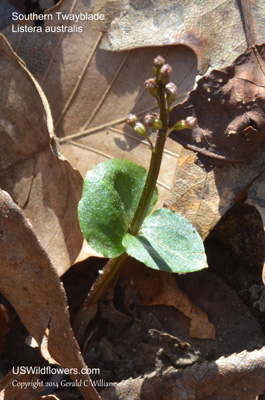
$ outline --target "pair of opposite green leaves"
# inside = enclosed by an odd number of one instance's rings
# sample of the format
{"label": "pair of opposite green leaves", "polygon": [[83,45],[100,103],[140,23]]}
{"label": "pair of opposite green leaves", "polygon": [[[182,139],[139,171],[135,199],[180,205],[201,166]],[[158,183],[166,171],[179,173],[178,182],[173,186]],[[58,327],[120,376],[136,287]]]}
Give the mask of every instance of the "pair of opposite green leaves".
{"label": "pair of opposite green leaves", "polygon": [[[183,273],[192,272],[207,267],[206,257],[202,240],[193,226],[182,216],[171,210],[163,208],[155,211],[150,215],[146,217],[138,234],[133,236],[127,232],[134,216],[143,190],[147,175],[145,168],[123,159],[114,159],[99,164],[92,170],[87,173],[84,182],[82,197],[79,203],[78,212],[81,229],[85,238],[91,247],[106,257],[114,258],[125,252],[152,268],[165,271]],[[148,213],[152,210],[158,199],[158,193],[157,188],[151,202]]]}

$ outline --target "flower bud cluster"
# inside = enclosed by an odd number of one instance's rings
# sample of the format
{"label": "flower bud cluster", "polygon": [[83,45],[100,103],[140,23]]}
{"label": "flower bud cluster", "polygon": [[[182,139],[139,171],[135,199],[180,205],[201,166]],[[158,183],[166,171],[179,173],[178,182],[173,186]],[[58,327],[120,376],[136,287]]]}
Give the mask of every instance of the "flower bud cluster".
{"label": "flower bud cluster", "polygon": [[[164,58],[158,55],[153,61],[154,69],[153,67],[154,77],[145,81],[145,86],[151,95],[156,98],[158,107],[160,107],[160,111],[164,118],[160,116],[163,121],[168,118],[168,114],[172,105],[176,99],[178,90],[176,85],[171,82],[170,79],[172,71],[172,67],[168,64],[166,64]],[[130,114],[127,119],[127,123],[134,128],[134,131],[138,134],[145,137],[148,142],[149,142],[151,150],[154,151],[154,147],[147,133],[147,128],[151,128],[154,130],[161,130],[164,128],[162,122],[157,114],[153,113],[147,113],[144,118],[143,123],[139,122],[138,118],[135,114]],[[188,117],[184,120],[178,121],[170,131],[175,130],[180,130],[188,128],[191,129],[197,125],[197,121],[195,117]],[[161,109],[164,110],[162,113]]]}
{"label": "flower bud cluster", "polygon": [[145,81],[145,86],[151,95],[157,99],[158,105],[161,100],[160,96],[161,94],[161,90],[163,90],[165,94],[165,98],[167,102],[167,107],[169,111],[170,107],[176,99],[177,93],[177,88],[170,80],[171,73],[173,68],[168,64],[166,64],[164,58],[158,55],[153,61],[154,67],[153,72],[154,70],[154,78],[151,78]]}

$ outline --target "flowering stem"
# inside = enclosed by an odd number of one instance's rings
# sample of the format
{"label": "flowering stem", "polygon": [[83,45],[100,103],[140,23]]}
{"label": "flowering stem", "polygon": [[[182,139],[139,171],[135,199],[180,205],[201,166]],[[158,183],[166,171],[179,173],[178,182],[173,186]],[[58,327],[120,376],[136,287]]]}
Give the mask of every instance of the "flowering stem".
{"label": "flowering stem", "polygon": [[[156,186],[161,164],[164,147],[168,132],[168,117],[170,105],[169,94],[172,98],[172,84],[173,86],[173,96],[176,91],[176,89],[172,83],[170,87],[171,93],[168,88],[169,76],[172,68],[168,65],[164,65],[164,60],[159,56],[154,60],[155,70],[155,78],[149,79],[145,84],[151,95],[156,98],[160,110],[159,119],[153,114],[147,118],[147,122],[153,126],[153,129],[158,129],[155,147],[150,141],[152,153],[149,170],[147,176],[144,188],[134,216],[128,231],[132,235],[137,235],[147,214]],[[78,322],[87,313],[89,317],[89,307],[95,305],[99,300],[106,289],[116,276],[127,257],[127,253],[123,252],[120,256],[109,260],[102,271],[97,278],[92,287],[85,302],[79,312],[76,319]],[[131,113],[128,118],[128,122],[135,130],[139,134],[143,136],[147,136],[145,126],[138,122],[138,118]],[[87,325],[83,323],[81,331],[84,332]]]}
{"label": "flowering stem", "polygon": [[136,235],[139,231],[148,211],[149,207],[155,188],[160,169],[165,142],[167,137],[168,123],[168,114],[165,96],[164,86],[161,83],[159,86],[159,97],[160,117],[163,127],[158,132],[156,143],[154,150],[152,153],[149,170],[143,191],[136,211],[128,232],[132,235]]}
{"label": "flowering stem", "polygon": [[[132,235],[137,235],[138,232],[146,216],[155,188],[160,169],[165,142],[167,137],[168,123],[168,114],[165,96],[164,86],[161,83],[159,90],[160,119],[163,125],[162,129],[159,130],[158,133],[155,147],[152,153],[149,170],[143,191],[137,208],[135,214],[128,232]],[[94,283],[85,302],[85,306],[88,307],[94,303],[98,302],[105,290],[116,276],[127,257],[127,253],[123,252],[121,255],[108,261],[103,270]]]}

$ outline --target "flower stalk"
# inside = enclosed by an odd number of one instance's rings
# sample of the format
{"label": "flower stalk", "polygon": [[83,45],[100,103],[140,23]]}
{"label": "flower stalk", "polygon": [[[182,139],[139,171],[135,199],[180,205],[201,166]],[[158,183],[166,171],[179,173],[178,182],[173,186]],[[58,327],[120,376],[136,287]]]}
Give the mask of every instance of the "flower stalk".
{"label": "flower stalk", "polygon": [[[161,165],[164,147],[169,132],[168,123],[168,118],[172,103],[175,101],[177,93],[177,87],[170,81],[170,77],[172,69],[170,65],[166,64],[164,59],[159,55],[154,61],[154,77],[149,79],[145,82],[145,86],[151,95],[155,97],[159,108],[159,115],[152,113],[146,115],[142,124],[136,115],[132,114],[128,115],[127,123],[134,128],[135,132],[143,136],[148,140],[152,153],[148,172],[143,191],[140,198],[136,211],[128,230],[128,233],[134,236],[138,234],[144,220],[147,214],[155,189]],[[104,293],[109,284],[114,280],[127,257],[127,253],[123,252],[120,256],[109,260],[93,285],[83,306],[82,312],[87,308],[97,303]],[[175,125],[175,129],[183,129],[194,125],[195,121],[191,119],[187,119],[184,121],[180,121]],[[157,131],[156,141],[155,145],[151,142],[146,131],[146,126]]]}

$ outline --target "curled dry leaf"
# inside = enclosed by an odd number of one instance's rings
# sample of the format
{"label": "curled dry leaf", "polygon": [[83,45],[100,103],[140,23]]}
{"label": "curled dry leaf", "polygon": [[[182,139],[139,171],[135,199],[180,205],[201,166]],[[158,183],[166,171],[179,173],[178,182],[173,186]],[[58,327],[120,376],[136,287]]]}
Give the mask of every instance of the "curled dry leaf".
{"label": "curled dry leaf", "polygon": [[198,126],[192,130],[172,133],[173,138],[195,152],[184,149],[181,152],[176,173],[176,180],[167,201],[168,206],[184,215],[196,228],[204,239],[225,212],[238,201],[249,197],[248,202],[259,210],[264,223],[264,212],[263,193],[265,162],[265,119],[264,108],[265,66],[264,61],[265,45],[260,45],[249,49],[235,60],[231,66],[219,71],[214,71],[200,80],[197,89],[190,93],[190,98],[181,105],[175,107],[171,116],[171,124],[178,120],[178,116],[194,112],[198,120]]}
{"label": "curled dry leaf", "polygon": [[161,305],[172,306],[180,311],[191,320],[189,332],[190,337],[201,339],[215,339],[216,332],[213,324],[209,320],[207,314],[194,304],[189,298],[178,286],[174,275],[169,273],[146,268],[144,265],[133,261],[132,265],[128,264],[131,267],[121,271],[121,276],[129,278],[133,283],[135,285],[140,296],[141,305],[149,306],[154,305]]}
{"label": "curled dry leaf", "polygon": [[[102,48],[110,50],[116,50],[132,49],[138,47],[153,46],[173,44],[184,44],[192,48],[198,57],[200,71],[204,74],[208,67],[219,68],[230,63],[239,53],[244,51],[247,46],[256,42],[261,43],[265,41],[264,22],[263,18],[265,10],[264,0],[258,0],[254,2],[235,2],[232,0],[208,2],[206,8],[204,2],[197,0],[189,1],[181,0],[176,2],[157,0],[140,1],[136,0],[127,0],[122,2],[101,0],[98,4],[98,9],[113,16],[111,26],[103,36]],[[248,10],[244,7],[248,3]]]}
{"label": "curled dry leaf", "polygon": [[81,248],[83,240],[78,221],[77,212],[77,204],[81,196],[82,184],[82,179],[80,175],[61,154],[56,142],[50,110],[43,92],[22,61],[15,55],[3,36],[0,36],[0,75],[2,84],[1,93],[1,112],[0,116],[1,132],[1,138],[0,187],[9,193],[30,221],[39,240],[53,262],[60,276],[70,267],[78,255]]}
{"label": "curled dry leaf", "polygon": [[251,352],[244,351],[226,358],[223,357],[215,362],[196,364],[182,371],[177,370],[172,367],[160,375],[156,375],[151,377],[131,379],[121,382],[114,388],[104,390],[101,394],[103,400],[147,400],[154,398],[157,400],[169,399],[188,400],[202,400],[206,399],[213,400],[231,400],[235,399],[246,400],[255,399],[259,395],[263,393],[265,389],[265,346],[262,349]]}
{"label": "curled dry leaf", "polygon": [[[74,338],[69,319],[69,315],[63,286],[50,260],[40,244],[32,229],[31,225],[17,206],[6,192],[0,191],[0,291],[8,300],[14,308],[30,334],[37,342],[41,349],[47,335],[48,337],[49,362],[54,361],[66,368],[77,368],[78,374],[71,373],[72,380],[80,379],[86,380],[88,386],[81,386],[80,390],[86,400],[95,400],[99,398],[93,387],[88,374],[80,372],[82,368],[86,368],[77,343]],[[44,351],[44,357],[48,358]]]}
{"label": "curled dry leaf", "polygon": [[253,46],[240,55],[231,65],[221,70],[214,70],[209,74],[199,80],[196,89],[190,93],[188,100],[182,104],[175,107],[171,114],[170,121],[171,127],[176,122],[192,114],[197,118],[198,124],[195,128],[181,131],[173,131],[169,136],[185,147],[210,157],[212,165],[217,160],[233,161],[238,162],[251,158],[254,152],[265,140],[265,44],[258,46]]}

